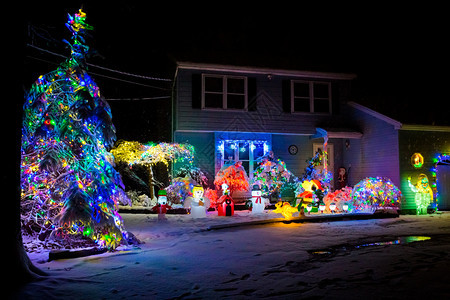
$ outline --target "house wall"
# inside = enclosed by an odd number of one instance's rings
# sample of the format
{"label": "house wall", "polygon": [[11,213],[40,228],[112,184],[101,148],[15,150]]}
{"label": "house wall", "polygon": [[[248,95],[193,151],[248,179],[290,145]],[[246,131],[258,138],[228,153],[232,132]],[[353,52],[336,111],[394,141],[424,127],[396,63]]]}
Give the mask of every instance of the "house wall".
{"label": "house wall", "polygon": [[[278,133],[315,134],[315,128],[325,123],[330,123],[340,118],[340,103],[348,97],[350,85],[348,81],[340,80],[325,80],[332,82],[332,114],[324,114],[292,113],[283,111],[282,87],[284,81],[295,78],[280,76],[273,76],[270,80],[266,74],[247,74],[251,79],[256,81],[256,111],[206,110],[193,107],[193,76],[202,74],[201,70],[178,69],[176,85],[176,100],[174,106],[174,130],[195,130],[228,131]],[[206,74],[222,74],[233,75],[233,72],[219,72],[207,71]],[[239,73],[242,77],[246,74]],[[301,78],[307,80],[312,78]]]}
{"label": "house wall", "polygon": [[[313,149],[313,143],[323,143],[323,139],[310,139],[309,135],[294,135],[272,134],[259,134],[232,132],[215,132],[211,133],[205,132],[175,132],[175,142],[180,143],[189,143],[195,147],[195,158],[194,163],[203,170],[211,174],[208,178],[212,186],[215,175],[220,167],[217,163],[215,151],[217,151],[217,141],[220,139],[254,139],[267,140],[271,146],[270,150],[274,152],[276,158],[279,158],[285,162],[287,167],[295,176],[300,177],[302,176],[309,160],[314,156]],[[343,164],[343,139],[329,139],[328,145],[334,145],[334,164],[333,177],[337,176],[335,170]],[[296,145],[298,148],[298,153],[294,155],[290,154],[288,150],[290,145]]]}
{"label": "house wall", "polygon": [[[211,174],[211,184],[218,167],[216,157],[217,139],[261,139],[270,141],[271,149],[275,155],[285,161],[287,167],[296,177],[301,177],[309,160],[313,157],[313,143],[323,143],[323,139],[310,139],[311,135],[315,134],[317,127],[330,127],[346,123],[340,106],[349,99],[350,92],[350,80],[323,80],[332,83],[332,114],[292,113],[286,110],[286,98],[283,92],[289,80],[301,79],[306,80],[318,80],[313,78],[288,77],[279,75],[268,78],[267,74],[237,74],[246,77],[257,85],[254,97],[256,103],[250,111],[210,110],[202,110],[198,105],[193,103],[194,90],[202,71],[179,68],[177,73],[175,97],[173,108],[174,141],[181,143],[187,142],[193,145],[196,150],[195,163],[201,168]],[[334,165],[335,169],[344,164],[344,139],[330,139],[329,144],[334,144]],[[289,145],[296,145],[299,150],[297,154],[291,155],[288,150]],[[237,75],[232,72],[221,72],[207,71],[206,74],[214,74]]]}
{"label": "house wall", "polygon": [[399,162],[398,153],[399,149],[398,136],[398,131],[393,125],[370,114],[351,106],[347,106],[345,110],[346,115],[358,126],[363,135],[361,139],[351,139],[349,148],[343,148],[343,162],[346,168],[351,167],[349,177],[349,185],[353,186],[366,177],[389,177],[399,188],[400,184]]}
{"label": "house wall", "polygon": [[[415,194],[410,190],[407,179],[410,175],[412,184],[416,184],[418,176],[422,173],[426,175],[429,179],[430,183],[435,182],[431,171],[435,166],[434,160],[439,154],[450,153],[450,132],[423,131],[409,130],[399,130],[399,155],[400,177],[401,183],[400,187],[403,194],[403,202],[402,209],[415,211],[416,207],[414,200]],[[415,168],[411,163],[411,156],[415,153],[421,153],[424,159],[424,162],[421,168]]]}
{"label": "house wall", "polygon": [[[275,155],[286,163],[287,169],[292,172],[295,176],[300,177],[302,174],[306,166],[306,160],[309,160],[312,156],[312,140],[309,139],[309,136],[301,136],[289,135],[274,134],[272,137],[272,149]],[[291,155],[288,150],[290,145],[296,145],[298,148],[298,153],[294,155]]]}

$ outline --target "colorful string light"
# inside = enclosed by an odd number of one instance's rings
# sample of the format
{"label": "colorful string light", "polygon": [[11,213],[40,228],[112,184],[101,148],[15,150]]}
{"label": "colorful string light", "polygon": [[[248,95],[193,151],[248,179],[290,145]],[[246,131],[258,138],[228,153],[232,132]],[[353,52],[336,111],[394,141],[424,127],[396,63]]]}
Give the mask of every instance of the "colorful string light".
{"label": "colorful string light", "polygon": [[116,210],[119,202],[125,203],[129,201],[124,191],[124,187],[119,174],[113,167],[113,157],[108,151],[113,145],[116,138],[109,105],[101,96],[99,88],[86,71],[84,64],[85,56],[89,48],[84,42],[85,31],[93,28],[85,23],[86,15],[81,9],[79,12],[71,16],[66,24],[72,34],[71,43],[67,42],[71,49],[71,57],[60,65],[56,70],[45,75],[39,76],[26,97],[24,108],[21,155],[21,181],[22,199],[21,204],[22,224],[28,233],[38,235],[41,240],[53,235],[68,238],[73,235],[83,235],[92,239],[101,247],[115,248],[126,234],[121,217]]}
{"label": "colorful string light", "polygon": [[354,186],[352,194],[352,197],[354,201],[355,211],[383,209],[400,209],[402,194],[400,190],[395,186],[389,178],[381,177],[369,177],[364,179]]}
{"label": "colorful string light", "polygon": [[167,143],[160,143],[156,144],[152,143],[144,144],[134,141],[121,141],[111,152],[114,156],[116,162],[125,162],[131,166],[136,164],[141,165],[154,165],[161,162],[168,166],[170,162],[185,162],[192,165],[193,163],[195,150],[193,146],[189,144]]}

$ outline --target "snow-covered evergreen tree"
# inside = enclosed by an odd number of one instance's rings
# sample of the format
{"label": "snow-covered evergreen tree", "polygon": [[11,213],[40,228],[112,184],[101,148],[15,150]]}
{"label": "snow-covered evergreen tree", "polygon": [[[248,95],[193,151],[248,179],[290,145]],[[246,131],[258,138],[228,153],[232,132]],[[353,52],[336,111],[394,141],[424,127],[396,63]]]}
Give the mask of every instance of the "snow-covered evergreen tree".
{"label": "snow-covered evergreen tree", "polygon": [[85,59],[89,49],[85,42],[85,32],[93,28],[86,23],[86,14],[81,10],[70,16],[66,25],[72,34],[71,42],[67,42],[71,50],[71,56],[55,70],[45,75],[40,76],[32,86],[25,100],[22,134],[21,191],[22,189],[21,213],[22,227],[26,233],[38,236],[40,240],[45,240],[50,236],[69,238],[74,235],[83,235],[95,240],[100,247],[114,248],[119,244],[125,233],[122,220],[117,211],[117,203],[128,201],[120,175],[114,168],[113,156],[108,152],[115,142],[116,136],[109,105],[101,95],[99,88],[86,71]]}

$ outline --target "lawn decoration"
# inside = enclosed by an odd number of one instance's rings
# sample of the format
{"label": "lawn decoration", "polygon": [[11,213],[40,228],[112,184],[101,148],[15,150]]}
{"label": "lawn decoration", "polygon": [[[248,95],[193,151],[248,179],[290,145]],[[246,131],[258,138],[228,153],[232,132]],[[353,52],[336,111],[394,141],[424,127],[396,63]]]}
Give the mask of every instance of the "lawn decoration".
{"label": "lawn decoration", "polygon": [[[346,187],[329,193],[323,198],[323,202],[325,206],[324,213],[343,213],[354,212],[355,208],[354,202],[352,198],[352,187]],[[334,209],[332,209],[332,204],[334,204]]]}
{"label": "lawn decoration", "polygon": [[278,196],[283,186],[288,183],[295,181],[295,177],[287,168],[285,162],[280,159],[273,159],[274,153],[271,151],[269,156],[265,156],[262,160],[259,165],[256,169],[253,174],[253,182],[261,187],[262,193],[265,197]]}
{"label": "lawn decoration", "polygon": [[152,211],[157,212],[158,216],[158,221],[163,221],[167,220],[165,215],[166,215],[167,210],[173,209],[172,208],[167,202],[167,192],[164,190],[159,190],[158,195],[158,204],[152,208]]}
{"label": "lawn decoration", "polygon": [[188,197],[185,202],[184,205],[185,208],[190,208],[190,213],[193,219],[194,218],[205,218],[206,216],[206,211],[210,205],[209,199],[205,197],[203,197],[204,193],[204,190],[202,186],[196,185],[198,186],[194,186],[193,191],[192,190],[193,197]]}
{"label": "lawn decoration", "polygon": [[252,200],[251,198],[252,205],[251,210],[252,214],[260,214],[264,212],[265,206],[265,199],[261,197],[262,193],[261,192],[261,188],[258,186],[260,185],[253,185],[252,190]]}
{"label": "lawn decoration", "polygon": [[217,190],[225,183],[229,192],[230,197],[234,191],[247,191],[249,187],[248,178],[245,170],[242,165],[242,162],[239,161],[227,167],[223,166],[215,176],[214,184]]}
{"label": "lawn decoration", "polygon": [[289,202],[286,202],[280,201],[275,204],[276,209],[272,211],[274,212],[272,213],[280,213],[286,219],[290,219],[292,218],[292,214],[298,211],[298,205],[294,207],[291,206]]}
{"label": "lawn decoration", "polygon": [[402,194],[400,190],[395,186],[389,178],[381,177],[374,178],[370,177],[364,179],[354,186],[352,193],[352,199],[354,200],[355,212],[363,212],[372,213],[378,210],[391,209],[396,210],[400,209]]}
{"label": "lawn decoration", "polygon": [[314,179],[312,180],[306,180],[301,183],[301,185],[303,192],[297,195],[297,204],[300,210],[305,209],[310,203],[313,207],[317,207],[319,202],[323,199],[323,189],[321,184],[319,180]]}
{"label": "lawn decoration", "polygon": [[411,177],[408,177],[408,184],[410,188],[415,194],[416,211],[418,215],[421,214],[427,214],[427,208],[433,201],[433,192],[430,186],[428,178],[426,174],[420,174],[415,186],[411,182]]}
{"label": "lawn decoration", "polygon": [[222,184],[223,195],[219,198],[218,203],[218,208],[217,206],[219,216],[233,216],[234,214],[234,200],[229,196],[229,192],[228,185],[224,183],[225,184]]}

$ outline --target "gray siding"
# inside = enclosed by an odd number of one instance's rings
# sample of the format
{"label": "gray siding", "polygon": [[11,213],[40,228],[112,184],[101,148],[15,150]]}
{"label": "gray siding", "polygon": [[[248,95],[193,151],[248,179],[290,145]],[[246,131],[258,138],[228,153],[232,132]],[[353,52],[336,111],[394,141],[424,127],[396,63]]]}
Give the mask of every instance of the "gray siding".
{"label": "gray siding", "polygon": [[[175,110],[175,130],[191,130],[230,131],[253,132],[283,133],[311,134],[315,133],[315,128],[321,124],[333,122],[333,120],[339,118],[339,104],[340,100],[338,96],[347,97],[348,93],[348,82],[342,81],[334,81],[332,86],[334,99],[332,99],[333,107],[333,115],[308,114],[292,114],[288,112],[284,112],[282,108],[282,81],[288,79],[295,79],[279,76],[273,76],[270,81],[266,75],[262,75],[248,74],[248,77],[256,78],[256,87],[257,111],[224,111],[204,110],[197,108],[192,108],[192,74],[201,74],[201,72],[184,69],[179,69],[177,76],[177,98],[174,106]],[[212,75],[215,72],[205,72]]]}
{"label": "gray siding", "polygon": [[344,145],[343,156],[343,160],[345,167],[351,166],[349,178],[349,185],[354,185],[366,177],[375,177],[380,176],[389,178],[400,188],[399,162],[398,155],[399,148],[398,139],[398,130],[391,124],[355,108],[348,106],[345,110],[349,118],[353,120],[358,126],[363,135],[362,139],[350,139],[350,146],[347,150]]}
{"label": "gray siding", "polygon": [[[275,155],[285,162],[287,169],[293,173],[296,177],[301,177],[303,173],[306,166],[306,161],[312,157],[313,147],[313,141],[307,136],[298,136],[288,135],[274,134],[272,137],[272,149]],[[288,150],[289,145],[296,145],[298,148],[298,153],[295,155],[291,155]]]}

